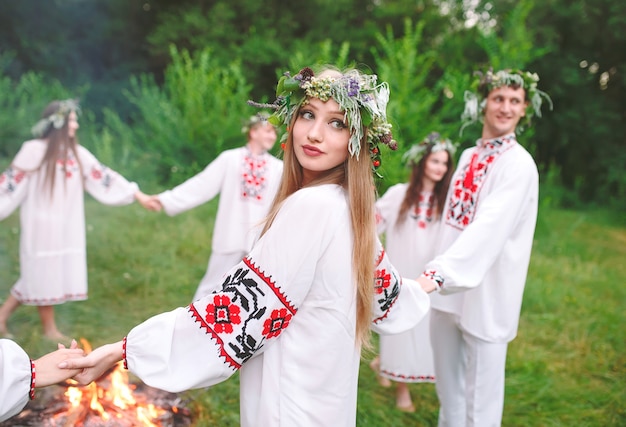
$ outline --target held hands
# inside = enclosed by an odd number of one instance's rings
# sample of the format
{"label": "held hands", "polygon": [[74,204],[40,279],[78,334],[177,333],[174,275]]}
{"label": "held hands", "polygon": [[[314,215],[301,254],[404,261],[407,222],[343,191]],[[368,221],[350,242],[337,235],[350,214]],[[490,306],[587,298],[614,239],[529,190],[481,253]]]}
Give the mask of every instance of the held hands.
{"label": "held hands", "polygon": [[122,347],[122,341],[111,344],[107,344],[95,349],[85,357],[67,359],[58,364],[58,368],[72,373],[72,378],[82,385],[86,385],[99,378],[110,368],[122,359],[123,350]]}
{"label": "held hands", "polygon": [[47,354],[34,361],[35,365],[36,380],[35,387],[44,387],[64,381],[72,377],[80,372],[79,370],[66,370],[58,368],[58,364],[65,360],[83,357],[84,351],[79,348],[76,341],[72,340],[69,350],[61,344],[58,344],[58,350]]}
{"label": "held hands", "polygon": [[420,284],[422,288],[426,293],[430,293],[436,290],[437,286],[436,282],[426,277],[422,276],[415,280]]}
{"label": "held hands", "polygon": [[158,212],[162,210],[162,205],[160,201],[156,195],[148,195],[140,191],[136,191],[135,196],[136,200],[146,209],[152,211]]}

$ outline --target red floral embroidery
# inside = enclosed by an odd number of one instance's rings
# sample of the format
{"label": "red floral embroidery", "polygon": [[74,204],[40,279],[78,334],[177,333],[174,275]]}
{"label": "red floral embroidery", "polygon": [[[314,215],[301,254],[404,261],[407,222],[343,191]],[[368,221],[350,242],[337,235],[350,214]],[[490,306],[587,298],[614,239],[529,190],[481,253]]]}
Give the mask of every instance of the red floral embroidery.
{"label": "red floral embroidery", "polygon": [[420,193],[418,198],[418,202],[415,206],[410,216],[415,220],[418,227],[422,229],[426,227],[428,223],[432,222],[433,218],[433,212],[432,208],[434,201],[434,195],[430,193]]}
{"label": "red floral embroidery", "polygon": [[256,157],[249,153],[244,156],[242,176],[242,191],[241,193],[243,198],[252,198],[259,201],[263,200],[264,196],[264,190],[266,187],[266,174],[268,173],[267,160],[263,157],[266,155]]}
{"label": "red floral embroidery", "polygon": [[473,153],[469,162],[463,166],[459,166],[452,185],[453,187],[445,216],[447,224],[459,229],[463,229],[472,222],[475,212],[480,192],[491,166],[499,157],[503,153],[512,147],[517,143],[514,135],[509,135],[503,138],[484,142],[479,141]]}
{"label": "red floral embroidery", "polygon": [[263,335],[268,339],[277,336],[281,333],[283,329],[287,328],[290,322],[292,315],[284,308],[276,310],[272,311],[270,318],[266,319],[264,323]]}
{"label": "red floral embroidery", "polygon": [[233,333],[233,324],[241,324],[240,309],[237,305],[231,303],[231,301],[229,297],[225,295],[215,295],[214,297],[213,304],[208,304],[206,310],[207,311],[206,320],[209,324],[213,325],[215,332]]}
{"label": "red floral embroidery", "polygon": [[391,282],[391,276],[385,268],[381,270],[376,270],[374,287],[377,294],[383,294],[384,289],[388,288]]}
{"label": "red floral embroidery", "polygon": [[96,180],[98,180],[102,178],[102,174],[100,170],[96,169],[92,169],[92,177]]}

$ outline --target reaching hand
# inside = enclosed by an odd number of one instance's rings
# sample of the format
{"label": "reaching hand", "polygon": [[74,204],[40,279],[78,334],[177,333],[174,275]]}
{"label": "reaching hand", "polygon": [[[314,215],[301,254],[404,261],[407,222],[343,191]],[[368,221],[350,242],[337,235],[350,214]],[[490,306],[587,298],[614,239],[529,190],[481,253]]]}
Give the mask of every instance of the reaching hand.
{"label": "reaching hand", "polygon": [[162,205],[160,201],[156,195],[148,195],[140,191],[136,192],[135,197],[140,204],[146,209],[152,211],[158,212],[162,210]]}
{"label": "reaching hand", "polygon": [[104,345],[96,349],[83,358],[77,358],[67,359],[57,365],[59,369],[66,370],[72,370],[73,373],[72,378],[82,385],[86,385],[100,377],[110,368],[122,359],[122,341],[116,343]]}
{"label": "reaching hand", "polygon": [[67,349],[61,344],[58,345],[58,350],[47,354],[34,361],[35,365],[36,379],[35,383],[36,387],[43,387],[58,383],[68,379],[77,374],[79,370],[66,370],[58,368],[58,364],[68,359],[77,358],[84,356],[84,351],[79,348],[76,341],[73,339],[69,349]]}

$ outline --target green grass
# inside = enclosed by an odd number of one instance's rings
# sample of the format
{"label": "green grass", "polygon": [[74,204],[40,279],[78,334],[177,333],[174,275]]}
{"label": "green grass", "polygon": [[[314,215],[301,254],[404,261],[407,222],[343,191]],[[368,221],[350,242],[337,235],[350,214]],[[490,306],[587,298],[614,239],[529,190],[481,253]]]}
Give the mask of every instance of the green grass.
{"label": "green grass", "polygon": [[[504,426],[626,426],[626,349],[624,327],[626,300],[626,219],[624,214],[604,211],[568,211],[545,207],[540,212],[518,336],[509,346]],[[145,211],[137,205],[119,208],[105,207],[89,199],[86,204],[88,229],[89,297],[88,301],[63,304],[57,307],[57,318],[61,330],[68,335],[86,338],[95,346],[121,338],[134,325],[154,314],[187,304],[206,268],[216,203],[210,203],[173,218]],[[359,385],[358,426],[435,426],[437,417],[437,401],[433,384],[412,384],[410,388],[418,410],[412,415],[394,410],[394,389],[381,389],[368,365],[372,354],[364,354]],[[236,377],[209,390],[196,390],[184,393],[193,411],[197,426],[239,426],[238,403],[238,381]],[[4,298],[19,275],[18,261],[19,219],[16,213],[0,224],[0,298]],[[32,307],[20,307],[8,323],[17,340],[34,357],[52,349],[52,344],[42,339],[37,311]]]}

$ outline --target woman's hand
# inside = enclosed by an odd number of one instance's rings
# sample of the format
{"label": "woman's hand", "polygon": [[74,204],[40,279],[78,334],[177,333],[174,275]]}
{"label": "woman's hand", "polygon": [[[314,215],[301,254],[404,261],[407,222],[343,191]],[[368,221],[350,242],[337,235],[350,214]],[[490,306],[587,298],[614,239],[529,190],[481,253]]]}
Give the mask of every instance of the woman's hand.
{"label": "woman's hand", "polygon": [[62,344],[58,344],[58,350],[47,354],[34,361],[35,367],[35,387],[44,387],[64,381],[81,372],[77,369],[73,370],[61,369],[57,365],[68,359],[84,357],[84,351],[79,348],[76,341],[73,339],[69,349],[65,348]]}
{"label": "woman's hand", "polygon": [[109,369],[122,359],[123,355],[122,341],[111,344],[107,344],[95,349],[85,357],[67,359],[57,365],[59,369],[66,370],[71,370],[76,373],[71,377],[82,385],[86,385],[99,378]]}
{"label": "woman's hand", "polygon": [[135,196],[136,200],[146,209],[148,210],[157,212],[162,210],[162,205],[160,201],[156,195],[148,195],[140,191],[136,191]]}

